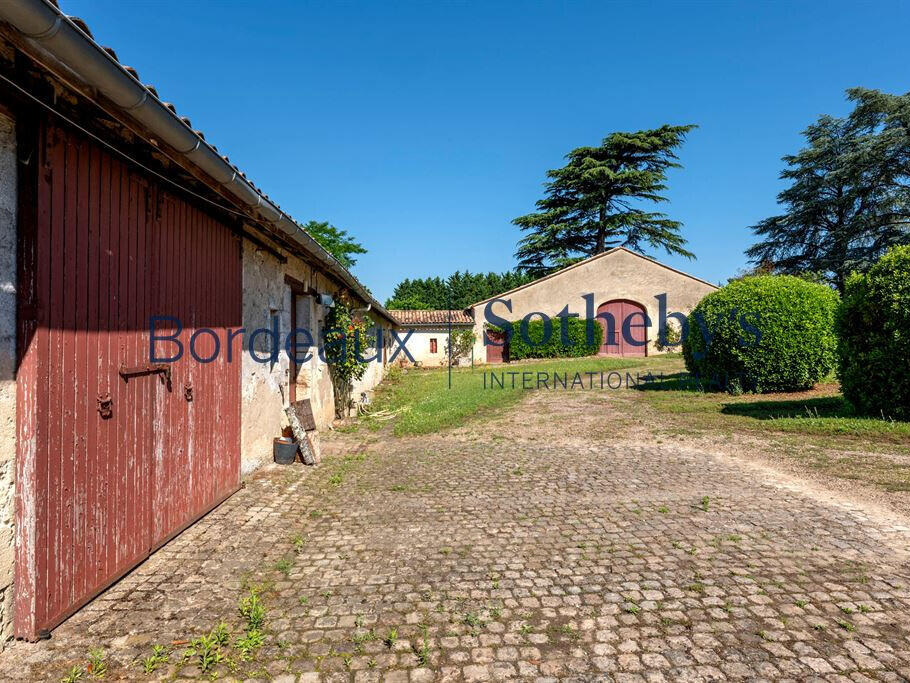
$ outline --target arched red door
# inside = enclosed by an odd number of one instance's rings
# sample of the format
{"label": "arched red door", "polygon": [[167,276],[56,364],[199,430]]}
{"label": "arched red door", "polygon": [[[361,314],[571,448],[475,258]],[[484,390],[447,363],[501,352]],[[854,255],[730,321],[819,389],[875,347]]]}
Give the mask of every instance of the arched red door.
{"label": "arched red door", "polygon": [[[643,326],[646,319],[646,312],[643,306],[628,300],[612,300],[602,304],[598,307],[597,314],[604,328],[604,338],[599,355],[622,356],[646,356],[647,329]],[[631,316],[628,340],[623,333],[625,323]]]}

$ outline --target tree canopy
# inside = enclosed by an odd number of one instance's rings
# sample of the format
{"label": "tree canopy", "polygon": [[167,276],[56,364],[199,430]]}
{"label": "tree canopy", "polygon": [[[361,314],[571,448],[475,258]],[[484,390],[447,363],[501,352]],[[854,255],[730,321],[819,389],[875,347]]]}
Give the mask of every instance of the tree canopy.
{"label": "tree canopy", "polygon": [[667,170],[680,167],[676,151],[695,125],[676,126],[664,125],[659,128],[634,132],[616,132],[606,137],[598,147],[582,147],[572,150],[566,157],[568,163],[564,167],[548,171],[545,197],[536,203],[538,211],[517,218],[512,222],[529,233],[519,241],[516,257],[522,270],[538,277],[616,246],[624,246],[637,251],[650,247],[693,258],[693,254],[684,248],[686,241],[680,234],[681,224],[662,213],[642,208],[667,201],[661,193],[667,189]]}
{"label": "tree canopy", "polygon": [[853,112],[843,119],[825,115],[803,132],[808,145],[796,154],[783,157],[786,167],[780,177],[790,183],[777,197],[785,212],[765,219],[751,228],[761,240],[746,251],[751,261],[775,272],[789,274],[818,273],[842,292],[847,276],[853,271],[865,271],[892,246],[910,243],[910,93],[898,96],[861,88],[847,90],[848,99],[856,103]]}
{"label": "tree canopy", "polygon": [[530,275],[512,271],[501,273],[490,272],[485,274],[457,271],[447,278],[434,277],[402,280],[395,288],[392,295],[386,302],[386,308],[393,309],[420,310],[446,310],[449,305],[454,309],[464,309],[473,304],[527,283],[536,279]]}
{"label": "tree canopy", "polygon": [[366,249],[344,230],[337,228],[326,221],[320,222],[311,220],[303,226],[308,233],[346,268],[350,268],[356,264],[354,255],[367,253]]}

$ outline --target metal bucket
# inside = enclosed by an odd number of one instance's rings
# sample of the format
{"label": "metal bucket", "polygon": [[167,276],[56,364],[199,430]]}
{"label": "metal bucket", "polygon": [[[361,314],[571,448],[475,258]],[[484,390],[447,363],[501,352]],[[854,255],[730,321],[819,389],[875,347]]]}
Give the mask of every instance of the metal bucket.
{"label": "metal bucket", "polygon": [[274,462],[280,464],[291,464],[295,461],[298,448],[298,444],[294,441],[284,437],[274,438],[273,445],[273,454]]}

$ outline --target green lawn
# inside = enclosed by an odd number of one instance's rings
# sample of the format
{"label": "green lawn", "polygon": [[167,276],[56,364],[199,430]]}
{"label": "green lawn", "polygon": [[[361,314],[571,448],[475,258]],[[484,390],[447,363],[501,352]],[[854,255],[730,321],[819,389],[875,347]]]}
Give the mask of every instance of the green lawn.
{"label": "green lawn", "polygon": [[[910,423],[854,415],[851,406],[841,397],[837,383],[830,378],[811,391],[795,393],[733,396],[722,392],[707,392],[696,389],[685,377],[681,354],[667,354],[646,358],[601,358],[561,359],[453,369],[450,389],[446,369],[393,371],[377,389],[370,414],[345,429],[356,429],[362,425],[375,430],[391,425],[396,435],[424,434],[462,425],[473,418],[495,415],[516,402],[529,391],[537,390],[537,373],[547,373],[552,383],[553,372],[566,376],[570,385],[576,372],[580,374],[587,391],[590,378],[584,373],[594,373],[595,392],[601,372],[621,371],[621,375],[653,372],[661,380],[619,392],[625,401],[646,403],[655,412],[655,426],[692,434],[710,432],[721,434],[743,431],[814,436],[818,445],[836,445],[840,438],[870,446],[910,446]],[[496,375],[497,383],[492,383],[490,373]]]}
{"label": "green lawn", "polygon": [[653,407],[662,414],[678,418],[693,429],[744,429],[760,431],[793,432],[810,435],[868,438],[885,443],[910,444],[910,423],[873,417],[856,415],[851,406],[841,395],[837,383],[829,378],[810,391],[794,393],[732,396],[721,392],[704,392],[690,387],[678,389],[671,380],[661,384],[640,388],[639,394]]}
{"label": "green lawn", "polygon": [[[586,386],[590,379],[585,373],[597,373],[596,384],[600,382],[599,373],[645,367],[644,359],[596,358],[566,359],[465,368],[454,368],[452,372],[452,387],[448,387],[448,373],[446,369],[410,370],[405,374],[395,369],[377,389],[371,413],[363,418],[362,423],[376,430],[391,421],[396,435],[426,434],[461,425],[474,416],[496,414],[506,407],[515,403],[528,391],[536,390],[538,373],[566,373],[570,385],[575,373],[580,373]],[[490,373],[496,375],[496,384],[491,380]]]}

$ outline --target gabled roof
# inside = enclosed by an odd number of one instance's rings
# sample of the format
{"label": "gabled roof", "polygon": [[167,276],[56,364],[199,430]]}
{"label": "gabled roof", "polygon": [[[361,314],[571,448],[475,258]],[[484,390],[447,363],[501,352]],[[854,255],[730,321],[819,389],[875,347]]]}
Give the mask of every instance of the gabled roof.
{"label": "gabled roof", "polygon": [[651,263],[716,289],[717,285],[666,265],[656,260],[624,247],[615,247],[582,260],[553,273],[547,275],[539,279],[488,298],[471,305],[470,309],[496,298],[500,298],[535,285],[550,279],[558,277],[568,271],[588,264],[594,261],[605,258],[618,252],[625,252]]}
{"label": "gabled roof", "polygon": [[473,325],[474,321],[472,316],[461,310],[412,310],[394,309],[389,311],[402,325],[423,326],[432,326],[447,325],[450,319],[453,325]]}

